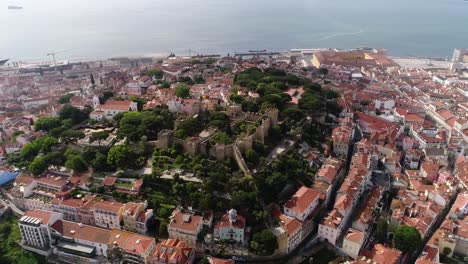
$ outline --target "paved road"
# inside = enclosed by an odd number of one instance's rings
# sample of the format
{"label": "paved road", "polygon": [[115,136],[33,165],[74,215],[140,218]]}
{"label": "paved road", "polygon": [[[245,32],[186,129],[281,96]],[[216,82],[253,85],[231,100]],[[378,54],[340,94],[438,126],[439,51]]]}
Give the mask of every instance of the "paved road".
{"label": "paved road", "polygon": [[7,198],[5,195],[1,194],[1,196],[0,203],[6,207],[10,207],[13,212],[17,215],[23,215],[24,213],[24,211],[20,210],[16,205],[9,200]]}

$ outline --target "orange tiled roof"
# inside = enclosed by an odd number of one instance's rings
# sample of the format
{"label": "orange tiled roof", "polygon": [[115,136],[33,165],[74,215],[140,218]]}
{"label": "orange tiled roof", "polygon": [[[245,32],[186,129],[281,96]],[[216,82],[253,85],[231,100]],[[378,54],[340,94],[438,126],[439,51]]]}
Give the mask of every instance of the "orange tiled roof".
{"label": "orange tiled roof", "polygon": [[320,196],[320,192],[317,191],[303,186],[285,203],[285,207],[290,209],[290,210],[302,213],[307,209],[309,205],[313,203],[317,198],[318,200]]}

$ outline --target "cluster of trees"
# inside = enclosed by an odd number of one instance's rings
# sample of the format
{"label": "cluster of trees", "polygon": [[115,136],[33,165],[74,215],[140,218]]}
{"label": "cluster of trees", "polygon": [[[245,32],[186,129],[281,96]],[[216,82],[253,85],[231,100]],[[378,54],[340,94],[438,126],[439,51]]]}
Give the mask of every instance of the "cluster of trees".
{"label": "cluster of trees", "polygon": [[400,225],[396,230],[393,237],[393,246],[404,253],[411,252],[413,252],[421,246],[422,242],[422,238],[419,232],[414,226],[410,226]]}
{"label": "cluster of trees", "polygon": [[213,135],[210,140],[215,144],[217,143],[221,144],[225,144],[225,145],[233,143],[233,139],[225,132],[221,131],[222,132],[218,132]]}
{"label": "cluster of trees", "polygon": [[2,220],[2,224],[0,226],[0,262],[6,264],[31,264],[46,263],[45,259],[28,251],[23,250],[18,243],[21,239],[21,237],[18,225],[18,220],[13,215],[7,218]]}
{"label": "cluster of trees", "polygon": [[69,103],[71,99],[74,95],[75,94],[70,93],[68,94],[66,94],[62,96],[58,99],[58,103],[60,104],[64,104]]}
{"label": "cluster of trees", "polygon": [[208,126],[212,126],[230,135],[232,133],[230,125],[231,121],[230,118],[226,113],[222,112],[215,112],[209,117]]}
{"label": "cluster of trees", "polygon": [[[289,74],[282,70],[276,69],[266,69],[262,72],[259,68],[250,68],[235,76],[235,84],[230,99],[233,101],[242,105],[244,111],[255,112],[262,111],[269,107],[273,106],[281,110],[286,109],[287,103],[291,101],[291,97],[283,92],[290,87],[295,87],[302,85],[305,91],[299,102],[299,109],[308,112],[315,110],[324,109],[325,106],[329,112],[336,114],[339,112],[339,108],[334,99],[339,96],[336,91],[329,89],[322,89],[321,85],[312,82],[306,78],[302,78]],[[254,100],[247,100],[243,97],[236,94],[240,87],[244,87],[251,91],[257,92],[261,97]]]}
{"label": "cluster of trees", "polygon": [[190,87],[185,83],[179,83],[175,88],[175,95],[180,98],[189,98],[190,96]]}
{"label": "cluster of trees", "polygon": [[196,135],[202,131],[203,129],[203,122],[198,118],[191,117],[186,119],[178,124],[174,133],[174,136],[178,138],[183,139],[187,138],[187,137]]}
{"label": "cluster of trees", "polygon": [[157,134],[163,129],[173,129],[174,115],[165,107],[159,107],[151,110],[145,110],[141,112],[129,112],[118,114],[114,118],[118,123],[119,128],[118,133],[119,138],[126,138],[131,141],[134,142],[141,140],[142,136],[146,136],[147,140],[152,140],[157,139]]}
{"label": "cluster of trees", "polygon": [[65,151],[64,155],[66,159],[65,163],[64,164],[66,168],[74,171],[75,172],[83,172],[87,170],[88,165],[87,163],[80,152],[76,150],[70,148]]}
{"label": "cluster of trees", "polygon": [[[287,94],[283,92],[290,87],[300,85],[310,81],[304,78],[300,78],[296,76],[288,74],[285,71],[271,68],[267,69],[263,72],[257,68],[249,68],[235,77],[235,84],[239,85],[233,88],[233,91],[230,99],[235,102],[241,104],[244,111],[255,112],[262,111],[273,106],[279,109],[284,109],[287,103],[291,101],[291,97]],[[254,100],[245,100],[242,96],[237,95],[238,86],[244,87],[251,91],[257,92],[261,97]]]}
{"label": "cluster of trees", "polygon": [[75,125],[77,125],[85,121],[89,118],[89,114],[92,110],[91,107],[87,107],[84,111],[69,105],[65,105],[59,113],[59,117],[48,117],[42,118],[36,121],[35,126],[36,131],[42,130],[57,138],[59,138],[63,132],[70,129]]}
{"label": "cluster of trees", "polygon": [[314,169],[309,167],[309,164],[301,157],[294,153],[289,154],[280,156],[266,168],[258,172],[255,176],[255,182],[263,199],[267,203],[274,202],[279,203],[282,198],[278,196],[287,184],[288,181],[293,180],[303,182],[310,185],[315,173]]}
{"label": "cluster of trees", "polygon": [[321,85],[317,83],[312,83],[304,85],[304,92],[301,97],[299,101],[299,109],[310,112],[316,110],[325,109],[329,112],[336,115],[340,110],[334,99],[338,98],[339,94],[335,91],[330,89],[322,89]]}
{"label": "cluster of trees", "polygon": [[153,69],[149,69],[151,70],[147,70],[141,73],[144,75],[156,78],[157,79],[162,79],[163,77],[163,71],[161,70]]}
{"label": "cluster of trees", "polygon": [[257,254],[260,255],[272,255],[278,247],[278,243],[276,237],[270,230],[266,229],[259,232],[258,232],[254,234],[250,245],[252,250]]}
{"label": "cluster of trees", "polygon": [[262,71],[260,69],[253,67],[246,70],[239,74],[235,78],[235,83],[243,87],[247,88],[251,91],[257,91],[258,86],[260,83],[267,84],[272,84],[276,87],[284,90],[288,88],[288,86],[296,86],[304,84],[308,79],[298,77],[294,75],[288,74],[283,70],[273,68],[269,68]]}
{"label": "cluster of trees", "polygon": [[409,252],[413,252],[421,246],[422,240],[421,234],[419,233],[418,229],[413,226],[399,225],[396,229],[393,234],[393,241],[389,241],[388,237],[388,233],[392,228],[388,225],[388,220],[384,218],[380,218],[377,223],[375,235],[377,242],[381,243],[385,243],[391,242],[393,245],[393,247],[405,253]]}
{"label": "cluster of trees", "polygon": [[190,85],[197,84],[204,84],[205,82],[205,81],[202,76],[198,75],[192,78],[187,76],[183,76],[178,78],[178,82],[183,83]]}

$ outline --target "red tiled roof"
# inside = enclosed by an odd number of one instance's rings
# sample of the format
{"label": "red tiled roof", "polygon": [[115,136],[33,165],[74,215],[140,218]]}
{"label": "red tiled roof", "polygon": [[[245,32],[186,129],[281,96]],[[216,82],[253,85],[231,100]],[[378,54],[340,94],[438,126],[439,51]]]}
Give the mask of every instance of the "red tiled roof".
{"label": "red tiled roof", "polygon": [[363,241],[364,235],[361,231],[349,229],[348,233],[345,238],[346,239],[355,243],[361,244],[360,243]]}
{"label": "red tiled roof", "polygon": [[113,229],[109,238],[109,244],[115,244],[119,246],[123,251],[133,254],[137,254],[141,255],[146,254],[148,250],[155,241],[154,238],[149,237],[116,229]]}
{"label": "red tiled roof", "polygon": [[303,213],[314,201],[320,197],[320,192],[303,186],[283,205],[293,211]]}
{"label": "red tiled roof", "polygon": [[96,209],[100,209],[100,210],[113,212],[117,213],[122,207],[123,209],[124,204],[118,202],[104,201],[99,201],[94,204],[94,208]]}
{"label": "red tiled roof", "polygon": [[113,110],[123,110],[127,111],[130,110],[130,106],[132,102],[124,100],[124,101],[111,100],[107,100],[105,104],[96,106],[96,109]]}
{"label": "red tiled roof", "polygon": [[[174,228],[184,230],[191,232],[195,232],[198,226],[202,224],[203,218],[200,216],[188,214],[185,214],[179,211],[177,211],[174,215],[174,216],[169,225],[169,228]],[[189,220],[188,221],[184,221],[184,217]]]}
{"label": "red tiled roof", "polygon": [[185,242],[177,239],[167,239],[157,244],[155,248],[154,252],[152,256],[158,263],[162,262],[166,263],[181,264],[185,264],[189,262],[189,258],[193,251],[193,248],[187,247]]}
{"label": "red tiled roof", "polygon": [[40,219],[42,224],[47,224],[52,216],[54,214],[51,212],[40,210],[35,210],[33,211],[26,211],[24,215],[23,216],[33,217],[36,218]]}
{"label": "red tiled roof", "polygon": [[245,217],[238,215],[237,214],[236,222],[232,223],[229,220],[229,214],[224,214],[219,221],[216,226],[219,227],[231,227],[239,229],[244,229],[246,224]]}
{"label": "red tiled roof", "polygon": [[369,252],[368,257],[369,257],[375,262],[381,264],[395,264],[400,257],[402,253],[401,251],[394,249],[383,246],[385,245],[380,244],[376,244],[373,249]]}
{"label": "red tiled roof", "polygon": [[108,176],[104,178],[103,183],[104,186],[110,186],[114,185],[117,180],[117,177]]}
{"label": "red tiled roof", "polygon": [[287,230],[289,238],[290,237],[297,231],[297,230],[301,228],[302,224],[295,218],[289,217],[283,214],[282,213],[279,217],[280,219],[283,223],[284,228]]}
{"label": "red tiled roof", "polygon": [[234,260],[224,259],[212,257],[209,257],[210,264],[233,264],[235,263]]}
{"label": "red tiled roof", "polygon": [[101,244],[107,244],[111,235],[111,231],[109,230],[81,224],[73,222],[59,220],[54,223],[51,227],[61,234],[66,237],[71,238],[89,241]]}

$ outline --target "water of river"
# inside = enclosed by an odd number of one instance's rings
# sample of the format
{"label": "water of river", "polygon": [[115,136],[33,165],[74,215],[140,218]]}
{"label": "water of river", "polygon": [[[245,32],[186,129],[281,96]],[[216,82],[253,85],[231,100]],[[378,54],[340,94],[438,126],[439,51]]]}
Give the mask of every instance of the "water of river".
{"label": "water of river", "polygon": [[[468,1],[460,0],[250,0],[0,0],[0,58],[10,58],[14,60],[45,60],[49,51],[66,51],[57,55],[58,59],[72,59],[101,58],[124,55],[146,55],[173,52],[178,54],[187,53],[189,49],[199,53],[224,53],[260,49],[279,51],[295,48],[313,48],[326,47],[349,48],[364,46],[387,48],[392,55],[448,56],[457,47],[468,47]],[[23,6],[23,10],[8,10],[9,3]]]}

